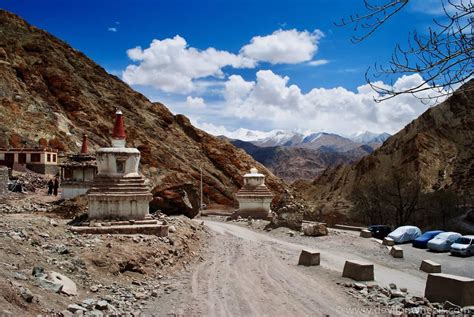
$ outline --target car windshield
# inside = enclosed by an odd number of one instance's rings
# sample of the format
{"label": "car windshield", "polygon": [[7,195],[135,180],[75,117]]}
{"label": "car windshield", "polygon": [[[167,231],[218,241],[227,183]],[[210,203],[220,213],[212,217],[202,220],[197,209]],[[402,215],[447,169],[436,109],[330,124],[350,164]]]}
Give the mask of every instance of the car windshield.
{"label": "car windshield", "polygon": [[434,238],[439,239],[445,240],[448,239],[451,234],[452,233],[441,233]]}
{"label": "car windshield", "polygon": [[457,240],[456,241],[457,244],[470,244],[471,242],[472,241],[468,238],[462,237]]}

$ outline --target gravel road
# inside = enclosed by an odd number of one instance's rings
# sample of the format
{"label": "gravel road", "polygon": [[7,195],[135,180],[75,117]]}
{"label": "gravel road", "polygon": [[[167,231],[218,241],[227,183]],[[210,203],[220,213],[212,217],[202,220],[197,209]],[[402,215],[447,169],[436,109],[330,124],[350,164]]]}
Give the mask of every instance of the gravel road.
{"label": "gravel road", "polygon": [[[148,308],[148,313],[186,315],[227,316],[345,316],[349,310],[353,313],[355,308],[363,308],[361,303],[347,293],[335,283],[345,281],[341,276],[344,262],[349,259],[369,260],[375,264],[376,279],[379,284],[385,286],[394,281],[401,287],[407,287],[412,294],[422,294],[427,276],[401,261],[396,262],[386,255],[388,251],[369,239],[359,239],[352,233],[333,233],[329,236],[317,238],[303,237],[283,237],[285,228],[266,233],[247,228],[242,225],[205,220],[205,224],[214,232],[201,262],[180,275],[169,279],[169,286],[166,291],[159,294],[156,302]],[[302,267],[296,265],[300,251],[304,248],[321,251],[321,267]]]}

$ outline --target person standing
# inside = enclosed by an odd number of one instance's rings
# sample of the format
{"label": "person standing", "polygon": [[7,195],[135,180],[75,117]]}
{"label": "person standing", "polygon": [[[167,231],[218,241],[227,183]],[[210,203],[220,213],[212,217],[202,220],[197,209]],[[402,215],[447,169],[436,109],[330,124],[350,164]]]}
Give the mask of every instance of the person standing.
{"label": "person standing", "polygon": [[53,179],[50,179],[48,183],[47,182],[48,190],[48,196],[51,196],[53,193],[54,182]]}
{"label": "person standing", "polygon": [[55,178],[54,181],[54,195],[57,196],[58,194],[59,182],[58,178]]}

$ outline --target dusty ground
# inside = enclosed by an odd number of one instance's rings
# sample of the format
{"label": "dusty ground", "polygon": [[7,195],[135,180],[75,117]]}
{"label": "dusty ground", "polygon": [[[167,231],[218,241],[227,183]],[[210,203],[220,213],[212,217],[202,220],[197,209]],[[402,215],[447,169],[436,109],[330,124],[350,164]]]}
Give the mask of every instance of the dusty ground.
{"label": "dusty ground", "polygon": [[362,308],[363,304],[347,294],[344,288],[340,287],[335,283],[345,281],[338,272],[324,267],[302,267],[296,265],[301,247],[236,225],[205,220],[205,224],[214,232],[207,246],[207,252],[203,254],[204,261],[178,278],[173,279],[172,284],[176,287],[177,291],[160,298],[145,311],[151,314],[160,313],[184,315],[231,316],[346,316],[349,309]]}
{"label": "dusty ground", "polygon": [[[176,228],[176,232],[171,233],[167,239],[148,235],[76,235],[67,230],[67,219],[62,219],[55,214],[43,212],[29,213],[0,213],[0,315],[34,315],[48,313],[58,313],[66,309],[69,304],[78,304],[87,299],[98,300],[104,299],[119,312],[140,312],[146,303],[154,299],[162,291],[168,291],[168,284],[164,279],[184,270],[191,263],[198,261],[202,244],[208,235],[201,225],[183,217],[166,217],[167,221]],[[33,267],[42,267],[46,271],[55,271],[68,277],[76,283],[79,293],[75,296],[69,296],[44,289],[32,274]],[[10,200],[9,204],[21,210],[21,205],[25,203],[25,211],[32,202],[48,205],[54,198],[44,196],[41,192]],[[30,304],[22,295],[25,290],[34,297]]]}

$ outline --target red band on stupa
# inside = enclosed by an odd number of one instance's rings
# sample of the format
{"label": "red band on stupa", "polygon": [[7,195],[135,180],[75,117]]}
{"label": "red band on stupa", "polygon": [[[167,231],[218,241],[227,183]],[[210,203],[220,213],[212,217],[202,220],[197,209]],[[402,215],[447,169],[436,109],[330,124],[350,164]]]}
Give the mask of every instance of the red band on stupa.
{"label": "red band on stupa", "polygon": [[83,154],[87,154],[88,152],[88,145],[87,141],[88,139],[86,134],[83,135],[81,151],[80,153]]}
{"label": "red band on stupa", "polygon": [[121,111],[117,109],[115,123],[113,130],[112,138],[117,139],[124,139],[126,138],[126,134],[125,132],[123,115]]}

